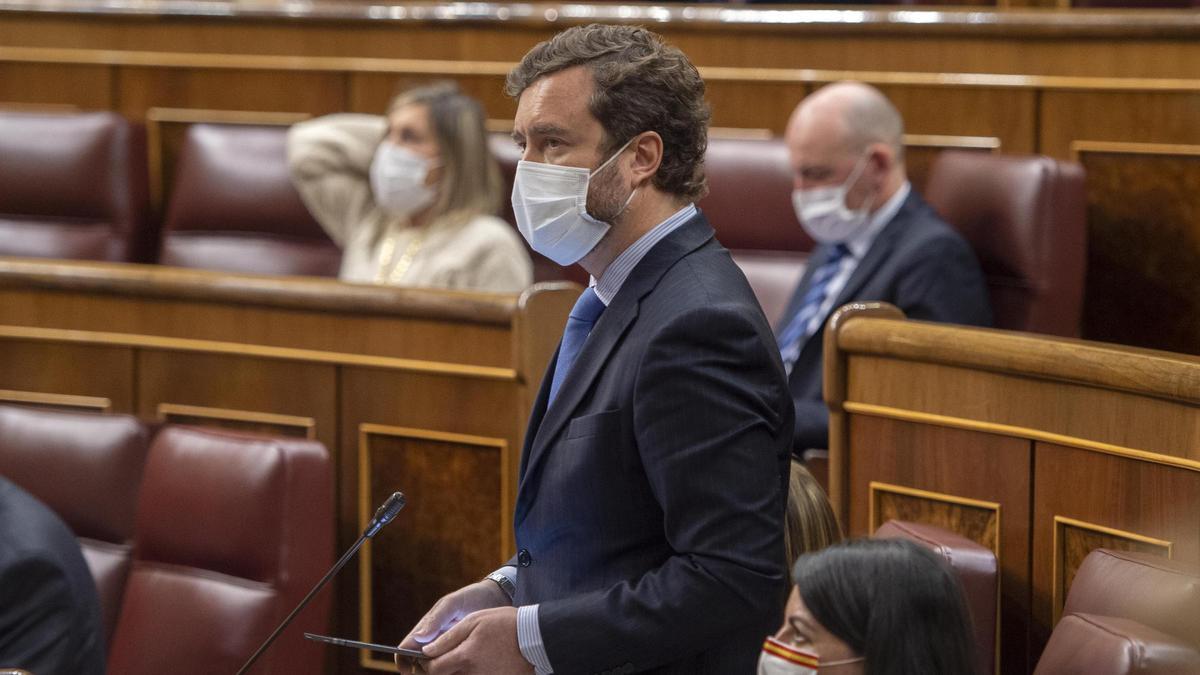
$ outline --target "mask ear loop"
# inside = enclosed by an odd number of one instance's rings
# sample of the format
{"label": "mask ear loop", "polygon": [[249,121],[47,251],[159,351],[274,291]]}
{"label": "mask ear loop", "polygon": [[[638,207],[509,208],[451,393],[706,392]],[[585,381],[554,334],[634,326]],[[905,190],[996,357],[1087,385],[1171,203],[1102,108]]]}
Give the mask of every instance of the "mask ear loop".
{"label": "mask ear loop", "polygon": [[[589,180],[613,162],[616,158],[622,154],[637,137],[636,135],[632,137],[595,170],[589,174]],[[619,211],[612,218],[613,222],[622,215],[627,209],[639,188],[635,187]]]}

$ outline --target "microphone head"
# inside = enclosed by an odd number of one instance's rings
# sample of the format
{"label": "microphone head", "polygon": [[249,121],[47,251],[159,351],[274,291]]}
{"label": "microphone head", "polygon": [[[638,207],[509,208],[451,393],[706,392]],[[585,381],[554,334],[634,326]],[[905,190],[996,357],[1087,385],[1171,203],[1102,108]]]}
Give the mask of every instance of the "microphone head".
{"label": "microphone head", "polygon": [[406,504],[406,499],[402,492],[396,491],[380,506],[375,515],[374,520],[381,525],[385,525],[395,518],[400,511]]}

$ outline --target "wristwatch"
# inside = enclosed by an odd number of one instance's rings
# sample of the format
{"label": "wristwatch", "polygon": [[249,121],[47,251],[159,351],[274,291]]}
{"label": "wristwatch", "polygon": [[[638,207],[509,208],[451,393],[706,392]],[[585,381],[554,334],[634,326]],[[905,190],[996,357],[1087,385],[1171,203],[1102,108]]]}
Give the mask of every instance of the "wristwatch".
{"label": "wristwatch", "polygon": [[512,581],[498,570],[484,577],[488,580],[495,582],[508,597],[510,601],[514,598],[516,589]]}

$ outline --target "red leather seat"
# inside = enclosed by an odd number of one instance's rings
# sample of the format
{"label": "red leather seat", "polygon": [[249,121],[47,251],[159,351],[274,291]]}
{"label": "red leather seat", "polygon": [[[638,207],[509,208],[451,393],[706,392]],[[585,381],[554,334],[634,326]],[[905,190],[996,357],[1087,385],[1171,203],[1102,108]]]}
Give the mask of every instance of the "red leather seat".
{"label": "red leather seat", "polygon": [[1044,156],[1008,156],[959,151],[944,151],[934,163],[925,188],[925,199],[972,245],[986,278],[996,327],[1070,337],[1079,336],[1086,260],[1086,213],[1083,169],[1077,164],[1057,161]]}
{"label": "red leather seat", "polygon": [[[150,448],[138,505],[133,563],[109,657],[108,671],[125,675],[234,672],[331,565],[333,549],[333,483],[330,456],[318,442],[185,427],[165,427]],[[255,673],[322,673],[323,649],[303,638],[301,633],[327,631],[330,595],[322,592],[255,666]]]}
{"label": "red leather seat", "polygon": [[37,114],[0,111],[0,255],[114,261],[148,261],[157,242],[148,218],[145,130],[110,112],[78,114]]}
{"label": "red leather seat", "polygon": [[0,406],[0,472],[54,510],[71,528],[78,538],[98,589],[107,637],[111,639],[130,566],[135,511],[148,445],[149,432],[137,419],[130,416],[41,410],[16,406]]}
{"label": "red leather seat", "polygon": [[1089,554],[1075,574],[1063,611],[1063,617],[1055,628],[1035,670],[1035,675],[1123,675],[1135,673],[1150,675],[1170,675],[1200,672],[1200,568],[1151,555],[1098,549]]}
{"label": "red leather seat", "polygon": [[773,324],[778,322],[803,273],[805,259],[815,244],[804,232],[796,218],[791,198],[793,178],[785,142],[781,139],[762,140],[719,138],[710,138],[705,163],[710,193],[698,203],[716,232],[717,239],[730,250],[734,260],[746,275],[769,321]]}
{"label": "red leather seat", "polygon": [[890,520],[876,530],[872,536],[876,538],[903,538],[912,540],[943,556],[949,563],[961,581],[972,620],[979,657],[979,673],[991,673],[995,671],[998,599],[998,567],[995,555],[991,550],[957,534],[936,526],[923,523]]}
{"label": "red leather seat", "polygon": [[189,127],[181,153],[165,221],[160,263],[170,265],[244,273],[337,276],[342,254],[307,210],[289,178],[286,156],[286,127],[198,124]]}

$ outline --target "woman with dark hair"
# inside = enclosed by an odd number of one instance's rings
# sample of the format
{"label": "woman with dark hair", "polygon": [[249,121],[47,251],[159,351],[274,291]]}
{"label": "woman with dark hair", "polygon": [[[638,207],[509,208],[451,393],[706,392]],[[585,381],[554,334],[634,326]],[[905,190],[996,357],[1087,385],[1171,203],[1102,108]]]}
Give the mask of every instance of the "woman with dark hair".
{"label": "woman with dark hair", "polygon": [[799,558],[794,569],[795,586],[788,602],[784,626],[765,643],[758,670],[760,675],[790,675],[814,672],[832,672],[844,675],[970,675],[976,673],[970,619],[959,582],[943,560],[930,551],[905,539],[861,539],[843,542]]}

